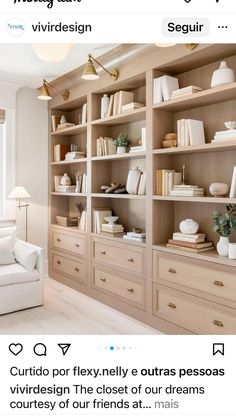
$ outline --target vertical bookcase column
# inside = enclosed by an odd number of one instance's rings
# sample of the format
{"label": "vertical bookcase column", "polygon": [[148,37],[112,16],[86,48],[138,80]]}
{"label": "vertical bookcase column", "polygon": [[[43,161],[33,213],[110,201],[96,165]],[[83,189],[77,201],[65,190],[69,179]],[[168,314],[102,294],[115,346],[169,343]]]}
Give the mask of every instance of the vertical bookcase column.
{"label": "vertical bookcase column", "polygon": [[147,183],[146,192],[146,282],[147,280],[146,288],[146,304],[148,317],[152,315],[152,253],[153,231],[153,207],[152,202],[153,180],[153,162],[152,158],[153,142],[153,112],[152,108],[153,100],[153,70],[146,72],[146,154],[147,152],[146,159]]}
{"label": "vertical bookcase column", "polygon": [[91,180],[92,176],[92,163],[91,159],[92,153],[92,128],[91,124],[92,116],[92,96],[90,93],[87,97],[87,125],[88,123],[87,130],[87,176],[88,180],[87,189],[87,230],[88,234],[90,234],[92,230],[91,219],[91,200],[92,184]]}

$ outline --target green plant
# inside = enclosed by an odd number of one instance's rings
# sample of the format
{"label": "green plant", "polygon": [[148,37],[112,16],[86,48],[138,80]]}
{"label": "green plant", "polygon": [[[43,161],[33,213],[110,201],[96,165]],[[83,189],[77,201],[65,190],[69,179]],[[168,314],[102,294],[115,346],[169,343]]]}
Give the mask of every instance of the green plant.
{"label": "green plant", "polygon": [[130,143],[129,138],[128,140],[128,135],[126,134],[120,133],[118,137],[114,139],[114,144],[115,142],[116,147],[128,147]]}
{"label": "green plant", "polygon": [[221,236],[223,237],[227,237],[231,234],[232,230],[236,230],[236,205],[232,205],[230,204],[226,206],[226,211],[228,211],[224,214],[223,214],[218,211],[213,211],[213,223],[214,221],[213,227],[213,231],[217,233]]}

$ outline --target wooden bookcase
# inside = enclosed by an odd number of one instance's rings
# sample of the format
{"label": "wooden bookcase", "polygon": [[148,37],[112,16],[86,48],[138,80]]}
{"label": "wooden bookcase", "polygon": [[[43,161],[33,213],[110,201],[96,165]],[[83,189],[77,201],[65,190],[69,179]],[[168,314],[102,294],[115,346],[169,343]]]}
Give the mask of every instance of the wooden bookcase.
{"label": "wooden bookcase", "polygon": [[[81,82],[71,88],[72,99],[64,104],[59,96],[52,100],[49,111],[49,123],[51,127],[51,116],[64,114],[69,122],[73,122],[77,125],[57,133],[49,133],[49,156],[53,144],[77,144],[86,154],[86,158],[71,162],[50,162],[49,176],[50,276],[90,296],[167,333],[187,334],[192,333],[236,333],[236,287],[232,279],[236,272],[236,261],[218,256],[216,250],[198,254],[168,249],[165,244],[178,228],[181,219],[192,218],[199,222],[202,231],[206,232],[208,239],[216,244],[218,237],[212,230],[212,212],[215,208],[224,212],[226,203],[236,204],[236,198],[213,198],[208,192],[211,182],[231,182],[233,168],[236,164],[236,143],[226,144],[211,144],[215,131],[224,130],[224,121],[236,119],[236,83],[210,89],[210,82],[213,71],[218,68],[220,61],[226,58],[228,65],[236,71],[236,45],[201,45],[191,53],[181,45],[164,51],[153,47],[144,58],[140,56],[122,66],[120,79],[114,83],[105,76],[94,82]],[[139,227],[146,229],[147,239],[146,243],[127,242],[120,238],[110,238],[93,233],[92,217],[93,208],[111,208],[126,228]],[[187,182],[205,187],[205,197],[156,196],[156,169],[173,169],[180,172],[184,164],[187,169]],[[162,149],[162,140],[167,132],[176,132],[176,121],[183,118],[202,119],[204,123],[207,144],[203,145]],[[147,151],[131,154],[96,157],[96,139],[101,136],[115,137],[121,132],[127,133],[134,143],[140,137],[142,126],[147,128]],[[179,79],[180,87],[191,85],[200,85],[204,91],[158,104],[153,104],[153,79],[164,74],[173,75]],[[144,104],[143,108],[100,120],[101,97],[105,93],[111,94],[120,90],[133,91],[135,100]],[[113,181],[125,183],[129,171],[134,165],[147,172],[147,191],[145,196],[135,195],[108,195],[101,192],[101,185]],[[80,170],[88,175],[88,188],[86,194],[63,194],[54,192],[54,175],[61,175],[66,172],[73,177],[75,170]],[[87,233],[81,232],[76,228],[59,227],[56,223],[56,215],[76,216],[75,204],[80,201],[86,202],[88,218]],[[87,102],[88,119],[86,124],[78,125],[79,109]],[[83,241],[84,252],[77,256],[70,244],[78,238]],[[78,278],[70,271],[77,262],[83,266],[84,279]],[[70,259],[62,270],[63,261],[55,268],[53,261],[55,254]],[[214,282],[217,272],[222,273],[222,296]],[[57,85],[70,87],[71,77],[64,76]],[[195,284],[186,280],[193,270],[197,272]],[[192,304],[198,317],[191,319],[189,308]],[[133,260],[133,265],[126,264],[126,253],[128,259]],[[236,242],[235,232],[230,239]]]}

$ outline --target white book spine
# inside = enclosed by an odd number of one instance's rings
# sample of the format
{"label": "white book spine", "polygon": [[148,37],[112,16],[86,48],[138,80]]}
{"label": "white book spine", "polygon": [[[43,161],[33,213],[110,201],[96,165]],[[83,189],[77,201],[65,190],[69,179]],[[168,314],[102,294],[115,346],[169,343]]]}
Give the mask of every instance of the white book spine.
{"label": "white book spine", "polygon": [[229,198],[230,197],[231,198],[236,198],[236,166],[235,165],[233,172],[231,185]]}

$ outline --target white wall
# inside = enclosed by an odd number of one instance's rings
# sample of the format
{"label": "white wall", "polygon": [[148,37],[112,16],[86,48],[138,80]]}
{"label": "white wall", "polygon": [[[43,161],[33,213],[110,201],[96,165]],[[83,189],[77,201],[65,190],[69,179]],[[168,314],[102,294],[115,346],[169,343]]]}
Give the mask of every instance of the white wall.
{"label": "white wall", "polygon": [[[16,184],[25,188],[31,195],[29,211],[28,230],[28,241],[44,248],[45,252],[45,261],[47,261],[47,246],[48,224],[48,126],[47,103],[37,99],[37,94],[36,90],[28,88],[22,88],[17,92],[16,101],[17,114],[16,125]],[[25,212],[23,208],[18,214],[17,220],[18,228],[18,237],[25,239]]]}

